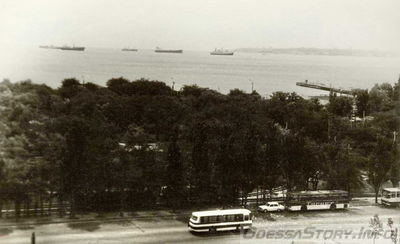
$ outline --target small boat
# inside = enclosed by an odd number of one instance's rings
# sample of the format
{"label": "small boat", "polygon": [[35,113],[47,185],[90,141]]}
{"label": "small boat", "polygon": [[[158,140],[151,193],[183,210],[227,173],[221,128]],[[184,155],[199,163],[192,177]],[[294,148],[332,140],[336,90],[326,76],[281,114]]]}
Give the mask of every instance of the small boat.
{"label": "small boat", "polygon": [[215,49],[214,51],[210,52],[210,55],[222,55],[231,56],[235,53],[227,50],[219,49]]}
{"label": "small boat", "polygon": [[138,50],[139,49],[131,48],[124,48],[120,50],[123,51],[130,51],[137,52]]}
{"label": "small boat", "polygon": [[84,51],[85,49],[85,47],[83,47],[75,46],[75,45],[71,47],[72,46],[63,45],[65,46],[60,47],[59,49],[63,50],[78,51]]}
{"label": "small boat", "polygon": [[183,50],[179,49],[162,49],[158,47],[155,50],[156,53],[183,53]]}

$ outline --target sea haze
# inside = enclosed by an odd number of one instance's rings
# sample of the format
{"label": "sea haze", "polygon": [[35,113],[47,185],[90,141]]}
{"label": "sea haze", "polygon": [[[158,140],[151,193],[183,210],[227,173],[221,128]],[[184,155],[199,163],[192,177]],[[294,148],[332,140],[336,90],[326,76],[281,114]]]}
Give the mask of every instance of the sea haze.
{"label": "sea haze", "polygon": [[253,83],[254,89],[263,95],[269,95],[276,91],[295,92],[305,96],[324,94],[324,92],[295,86],[296,82],[308,79],[309,81],[324,83],[333,87],[354,88],[371,88],[375,83],[388,82],[393,83],[397,81],[400,73],[400,57],[367,57],[277,54],[243,53],[238,52],[231,56],[210,56],[209,52],[191,51],[184,50],[183,54],[156,53],[152,50],[140,50],[136,52],[124,52],[118,49],[87,48],[84,52],[52,49],[29,48],[16,50],[3,50],[0,62],[0,79],[7,78],[14,82],[29,79],[36,83],[44,83],[52,87],[59,87],[63,78],[74,77],[82,81],[105,85],[107,80],[114,77],[124,77],[132,80],[142,78],[162,81],[171,86],[175,82],[175,89],[180,89],[183,85],[196,84],[202,87],[207,87],[225,93],[234,88],[250,91]]}

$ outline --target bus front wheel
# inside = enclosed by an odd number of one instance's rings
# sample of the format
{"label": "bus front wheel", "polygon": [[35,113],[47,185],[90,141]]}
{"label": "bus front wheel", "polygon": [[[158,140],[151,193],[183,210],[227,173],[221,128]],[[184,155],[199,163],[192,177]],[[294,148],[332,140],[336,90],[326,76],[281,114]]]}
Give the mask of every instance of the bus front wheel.
{"label": "bus front wheel", "polygon": [[330,208],[331,210],[335,210],[336,208],[336,204],[331,204]]}
{"label": "bus front wheel", "polygon": [[211,227],[210,229],[209,227],[209,232],[212,233],[216,233],[216,228],[215,227]]}
{"label": "bus front wheel", "polygon": [[306,205],[302,205],[301,207],[301,211],[307,211],[307,206]]}

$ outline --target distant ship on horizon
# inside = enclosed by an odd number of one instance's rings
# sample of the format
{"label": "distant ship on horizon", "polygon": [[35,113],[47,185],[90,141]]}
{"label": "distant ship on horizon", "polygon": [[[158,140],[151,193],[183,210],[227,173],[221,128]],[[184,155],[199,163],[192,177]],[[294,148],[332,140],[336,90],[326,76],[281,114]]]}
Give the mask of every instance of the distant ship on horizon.
{"label": "distant ship on horizon", "polygon": [[215,48],[215,50],[211,52],[210,51],[210,55],[225,55],[230,56],[234,55],[234,52],[222,49],[219,49]]}
{"label": "distant ship on horizon", "polygon": [[51,45],[40,45],[39,48],[50,49],[60,49],[60,47]]}
{"label": "distant ship on horizon", "polygon": [[134,51],[134,52],[138,51],[138,49],[132,48],[124,48],[120,50],[123,51]]}
{"label": "distant ship on horizon", "polygon": [[156,47],[155,52],[158,53],[183,53],[183,50],[181,49],[162,49],[158,47]]}
{"label": "distant ship on horizon", "polygon": [[64,50],[79,51],[84,51],[85,49],[85,47],[81,47],[73,45],[72,47],[70,46],[65,45],[61,47],[58,49]]}

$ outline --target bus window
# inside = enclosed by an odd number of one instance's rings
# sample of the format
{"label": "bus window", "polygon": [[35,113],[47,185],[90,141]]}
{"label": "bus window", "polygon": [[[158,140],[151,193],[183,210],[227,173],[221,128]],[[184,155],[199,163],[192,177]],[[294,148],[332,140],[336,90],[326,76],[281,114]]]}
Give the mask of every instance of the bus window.
{"label": "bus window", "polygon": [[235,216],[235,221],[243,221],[243,214],[238,214],[236,215]]}
{"label": "bus window", "polygon": [[207,223],[210,221],[208,219],[210,218],[206,216],[207,217],[201,217],[200,220],[201,223]]}
{"label": "bus window", "polygon": [[225,221],[228,222],[234,222],[235,220],[235,215],[225,215]]}
{"label": "bus window", "polygon": [[218,216],[209,216],[209,223],[217,223],[218,221]]}

